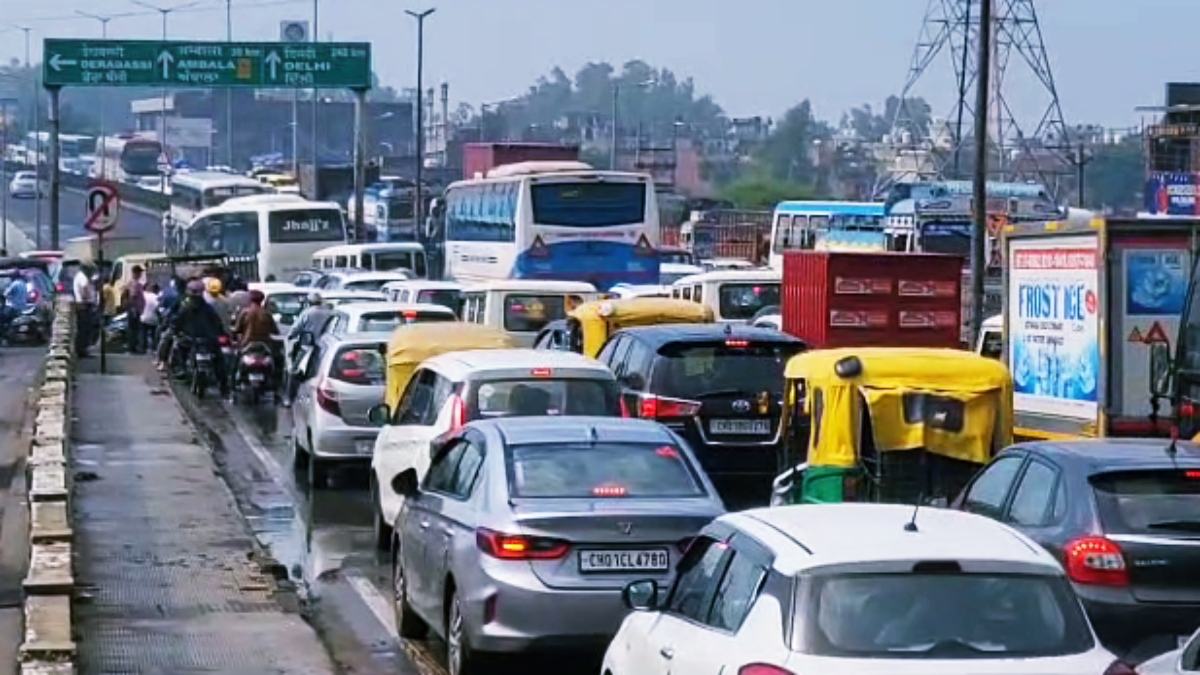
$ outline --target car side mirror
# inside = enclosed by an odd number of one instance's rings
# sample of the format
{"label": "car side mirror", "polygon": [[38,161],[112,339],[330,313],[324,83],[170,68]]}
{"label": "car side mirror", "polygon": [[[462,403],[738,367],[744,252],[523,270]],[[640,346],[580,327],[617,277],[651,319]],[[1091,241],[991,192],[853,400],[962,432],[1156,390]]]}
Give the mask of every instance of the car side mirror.
{"label": "car side mirror", "polygon": [[377,426],[383,427],[388,425],[390,420],[390,410],[387,404],[379,404],[370,408],[367,413],[368,421]]}
{"label": "car side mirror", "polygon": [[925,499],[925,504],[932,508],[938,508],[942,509],[949,508],[949,499],[944,496]]}
{"label": "car side mirror", "polygon": [[639,580],[628,584],[622,589],[621,598],[624,605],[629,609],[637,611],[651,611],[657,607],[658,585],[655,580]]}
{"label": "car side mirror", "polygon": [[626,375],[622,378],[623,384],[630,389],[640,391],[645,389],[646,385],[645,377],[639,373],[631,373]]}
{"label": "car side mirror", "polygon": [[391,484],[395,493],[404,497],[409,498],[417,495],[419,490],[417,474],[415,469],[410,468],[401,472],[394,477]]}
{"label": "car side mirror", "polygon": [[1152,395],[1159,397],[1165,397],[1170,394],[1171,384],[1170,378],[1171,358],[1168,345],[1160,342],[1150,344],[1150,391]]}

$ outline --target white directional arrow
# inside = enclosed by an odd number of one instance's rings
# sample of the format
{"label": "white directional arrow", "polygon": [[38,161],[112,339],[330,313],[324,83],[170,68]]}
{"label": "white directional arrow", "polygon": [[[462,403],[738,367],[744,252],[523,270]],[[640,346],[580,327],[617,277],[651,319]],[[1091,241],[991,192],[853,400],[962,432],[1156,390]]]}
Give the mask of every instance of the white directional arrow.
{"label": "white directional arrow", "polygon": [[276,51],[271,51],[265,59],[265,63],[269,66],[269,77],[273,80],[277,79],[277,73],[278,67],[282,60]]}
{"label": "white directional arrow", "polygon": [[57,72],[61,71],[63,66],[71,66],[78,65],[78,61],[66,59],[58,54],[54,54],[51,58],[49,62],[52,68]]}
{"label": "white directional arrow", "polygon": [[169,78],[169,72],[170,66],[175,60],[172,54],[168,50],[163,50],[157,57],[156,61],[161,65],[162,73],[162,77],[165,79]]}

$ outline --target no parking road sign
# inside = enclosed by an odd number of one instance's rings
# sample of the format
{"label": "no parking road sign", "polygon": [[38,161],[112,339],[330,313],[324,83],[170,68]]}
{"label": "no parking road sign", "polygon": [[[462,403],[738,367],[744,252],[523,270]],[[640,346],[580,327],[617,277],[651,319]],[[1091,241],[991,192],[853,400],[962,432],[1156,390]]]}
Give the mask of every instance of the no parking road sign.
{"label": "no parking road sign", "polygon": [[97,183],[89,187],[86,197],[86,206],[87,214],[84,224],[85,229],[97,234],[102,234],[111,230],[116,226],[119,209],[119,193],[115,185],[105,183]]}

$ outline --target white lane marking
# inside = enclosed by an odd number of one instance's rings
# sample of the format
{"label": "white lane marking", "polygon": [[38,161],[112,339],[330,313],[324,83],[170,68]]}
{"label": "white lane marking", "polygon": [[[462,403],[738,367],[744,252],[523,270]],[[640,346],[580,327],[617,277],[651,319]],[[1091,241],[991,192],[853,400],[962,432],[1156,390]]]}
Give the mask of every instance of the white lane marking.
{"label": "white lane marking", "polygon": [[257,458],[262,462],[278,485],[286,490],[284,479],[285,474],[282,466],[257,438],[252,429],[243,421],[235,410],[229,410],[227,404],[222,403],[222,407],[226,408],[229,417],[233,422],[235,428]]}
{"label": "white lane marking", "polygon": [[393,637],[399,637],[394,623],[394,613],[391,607],[391,601],[369,580],[361,576],[353,574],[347,574],[345,578],[355,592],[379,622],[388,632]]}

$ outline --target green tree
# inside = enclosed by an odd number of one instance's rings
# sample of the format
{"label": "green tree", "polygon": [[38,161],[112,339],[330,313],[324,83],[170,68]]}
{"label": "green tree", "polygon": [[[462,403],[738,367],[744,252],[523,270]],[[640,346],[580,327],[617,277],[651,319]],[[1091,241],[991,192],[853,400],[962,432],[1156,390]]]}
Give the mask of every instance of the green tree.
{"label": "green tree", "polygon": [[1141,209],[1145,175],[1145,159],[1141,137],[1130,137],[1119,143],[1099,146],[1093,150],[1093,159],[1085,168],[1085,203],[1091,208],[1109,208],[1121,210]]}
{"label": "green tree", "polygon": [[780,201],[812,199],[816,193],[815,189],[808,185],[781,180],[761,173],[755,173],[735,180],[722,188],[720,192],[721,198],[731,201],[739,208],[748,209],[773,209]]}
{"label": "green tree", "polygon": [[816,141],[831,138],[831,131],[828,126],[814,118],[810,102],[806,100],[787,111],[775,127],[766,143],[761,147],[755,160],[756,165],[765,175],[783,183],[816,185],[818,177],[814,160],[817,149]]}

